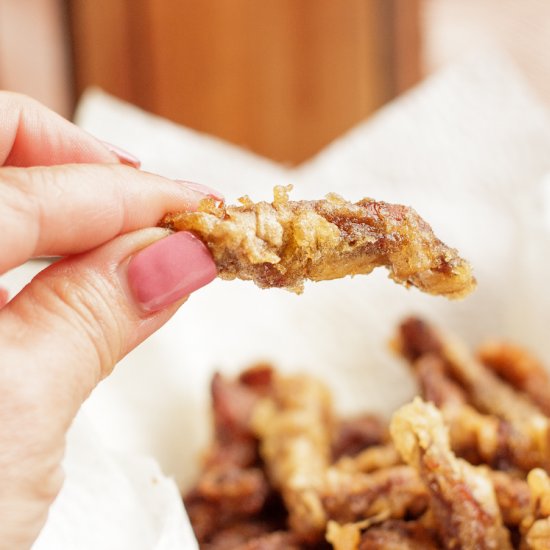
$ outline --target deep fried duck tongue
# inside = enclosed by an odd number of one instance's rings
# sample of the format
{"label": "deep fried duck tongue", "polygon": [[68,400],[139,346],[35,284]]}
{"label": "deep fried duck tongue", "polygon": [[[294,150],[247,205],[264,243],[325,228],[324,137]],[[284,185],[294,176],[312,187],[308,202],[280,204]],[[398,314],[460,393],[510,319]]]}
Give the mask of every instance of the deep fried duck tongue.
{"label": "deep fried duck tongue", "polygon": [[435,236],[431,228],[412,208],[380,202],[366,198],[351,204],[335,194],[328,195],[326,199],[309,201],[289,201],[287,188],[276,186],[272,203],[264,202],[254,203],[247,197],[240,199],[241,206],[218,205],[214,200],[204,199],[198,212],[185,212],[169,215],[163,220],[162,225],[177,230],[192,231],[208,246],[215,260],[221,278],[231,280],[236,278],[253,281],[261,288],[282,287],[297,293],[302,293],[304,280],[320,281],[341,278],[348,275],[367,274],[377,267],[383,266],[388,269],[393,280],[406,286],[414,286],[425,292],[455,298],[463,297],[475,288],[475,284],[470,265],[458,255],[456,250],[448,247]]}
{"label": "deep fried duck tongue", "polygon": [[550,479],[547,473],[541,469],[534,469],[529,474],[527,479],[531,493],[531,513],[523,519],[521,530],[524,535],[522,550],[542,550],[550,548]]}
{"label": "deep fried duck tongue", "polygon": [[469,550],[511,549],[508,531],[503,527],[503,523],[492,483],[483,471],[456,457],[451,451],[448,432],[443,422],[441,414],[435,406],[416,398],[413,402],[403,407],[394,414],[390,428],[392,438],[404,461],[416,469],[429,490],[432,511],[437,521],[439,533],[447,548]]}

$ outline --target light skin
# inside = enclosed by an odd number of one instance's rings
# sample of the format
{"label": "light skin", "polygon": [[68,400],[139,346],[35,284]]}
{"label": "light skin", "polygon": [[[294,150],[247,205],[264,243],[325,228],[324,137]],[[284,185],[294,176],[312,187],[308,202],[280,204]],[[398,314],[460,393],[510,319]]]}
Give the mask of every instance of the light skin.
{"label": "light skin", "polygon": [[29,549],[45,523],[49,507],[63,484],[62,460],[65,444],[65,434],[79,408],[96,384],[108,375],[120,359],[170,319],[189,294],[211,281],[217,273],[209,252],[202,243],[188,233],[173,234],[155,226],[167,211],[195,209],[201,199],[217,193],[198,185],[172,181],[137,170],[139,162],[130,155],[92,137],[28,98],[0,91],[0,251],[0,275],[34,257],[53,255],[64,257],[39,274],[19,294],[11,299],[0,289],[0,466],[0,549]]}

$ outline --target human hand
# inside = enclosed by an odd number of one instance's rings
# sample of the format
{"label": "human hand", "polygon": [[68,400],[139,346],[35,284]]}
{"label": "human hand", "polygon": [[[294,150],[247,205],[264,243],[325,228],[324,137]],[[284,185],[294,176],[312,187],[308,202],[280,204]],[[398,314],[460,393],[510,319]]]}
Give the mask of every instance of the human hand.
{"label": "human hand", "polygon": [[58,255],[65,257],[38,274],[29,285],[0,309],[0,347],[3,357],[0,366],[0,548],[15,550],[31,546],[46,519],[49,506],[58,493],[63,481],[61,462],[65,445],[65,434],[79,408],[96,384],[111,372],[116,362],[166,322],[190,293],[211,281],[217,273],[207,248],[189,233],[173,233],[154,227],[167,211],[193,209],[203,197],[216,193],[199,185],[174,182],[120,164],[135,164],[133,159],[108,147],[28,98],[0,91],[0,217],[2,221],[0,275],[35,256]]}

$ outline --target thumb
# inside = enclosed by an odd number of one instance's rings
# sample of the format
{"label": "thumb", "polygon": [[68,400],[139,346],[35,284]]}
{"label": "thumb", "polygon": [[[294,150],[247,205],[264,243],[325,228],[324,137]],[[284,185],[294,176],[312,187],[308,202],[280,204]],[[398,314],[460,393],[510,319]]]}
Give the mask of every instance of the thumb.
{"label": "thumb", "polygon": [[190,233],[172,233],[154,227],[121,236],[90,252],[62,260],[43,271],[17,296],[0,311],[0,343],[3,358],[0,367],[0,510],[0,540],[10,540],[10,533],[4,533],[2,525],[7,529],[22,527],[23,532],[37,534],[46,516],[48,505],[60,488],[59,461],[64,443],[64,435],[80,405],[97,383],[110,373],[116,362],[167,321],[190,293],[211,281],[216,275],[215,265],[205,245]]}
{"label": "thumb", "polygon": [[0,366],[0,373],[6,369],[29,370],[27,380],[33,379],[40,392],[60,399],[55,403],[73,414],[97,383],[109,373],[117,362],[170,318],[184,297],[212,280],[216,274],[215,265],[205,245],[190,233],[171,233],[161,228],[151,228],[124,235],[90,252],[59,261],[37,275],[29,285],[0,311],[0,331],[4,349],[25,359],[10,367]]}

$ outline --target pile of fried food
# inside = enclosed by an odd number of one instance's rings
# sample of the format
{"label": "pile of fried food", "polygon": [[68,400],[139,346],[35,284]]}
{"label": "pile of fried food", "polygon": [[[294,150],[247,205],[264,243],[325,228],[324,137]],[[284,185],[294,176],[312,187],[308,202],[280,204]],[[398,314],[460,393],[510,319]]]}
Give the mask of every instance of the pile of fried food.
{"label": "pile of fried food", "polygon": [[200,546],[204,550],[284,550],[311,549],[364,550],[503,549],[550,549],[550,400],[550,378],[543,366],[523,348],[500,342],[486,343],[474,355],[459,341],[418,318],[408,318],[400,326],[392,347],[407,361],[418,382],[420,396],[395,412],[389,424],[373,414],[341,419],[335,415],[327,386],[307,375],[282,375],[265,365],[246,370],[235,380],[216,375],[212,382],[215,439],[204,460],[202,474],[184,501]]}

